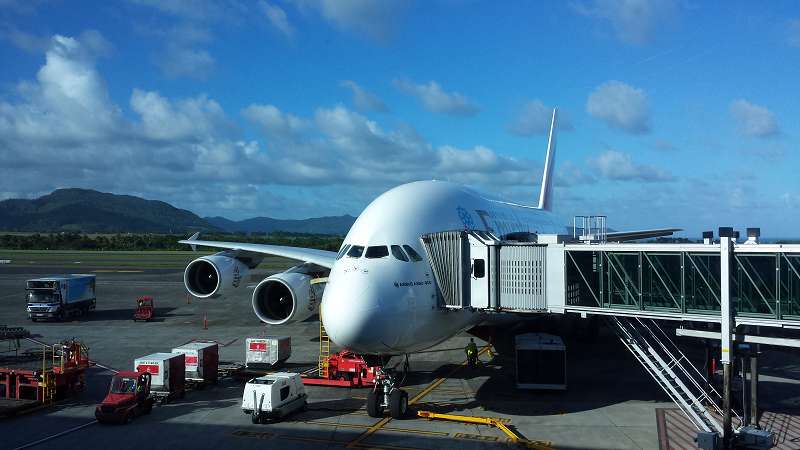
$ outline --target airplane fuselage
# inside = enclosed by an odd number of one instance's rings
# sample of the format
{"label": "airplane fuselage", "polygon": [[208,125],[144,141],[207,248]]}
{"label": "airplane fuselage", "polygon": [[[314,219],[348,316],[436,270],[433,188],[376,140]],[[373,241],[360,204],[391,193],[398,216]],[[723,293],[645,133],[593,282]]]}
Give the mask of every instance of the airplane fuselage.
{"label": "airplane fuselage", "polygon": [[[337,345],[362,353],[379,354],[399,354],[416,352],[433,346],[462,331],[491,320],[493,315],[471,310],[444,310],[438,306],[435,280],[420,241],[420,236],[428,233],[463,229],[489,231],[501,236],[517,232],[544,233],[564,233],[566,223],[548,211],[491,199],[461,185],[439,181],[421,181],[401,185],[386,192],[374,200],[360,215],[345,238],[343,246],[349,249],[360,247],[339,257],[332,267],[321,305],[322,320],[328,334]],[[390,246],[409,246],[423,259],[417,262],[407,249],[400,252]],[[386,246],[386,251],[376,247],[370,254],[370,247]]]}

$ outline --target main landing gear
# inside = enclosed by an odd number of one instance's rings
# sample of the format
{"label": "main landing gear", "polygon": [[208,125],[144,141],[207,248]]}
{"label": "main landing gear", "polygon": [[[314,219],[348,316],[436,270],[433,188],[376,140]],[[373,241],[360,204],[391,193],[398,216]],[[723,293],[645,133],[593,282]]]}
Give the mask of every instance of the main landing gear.
{"label": "main landing gear", "polygon": [[377,368],[376,373],[375,387],[368,393],[367,400],[367,411],[369,416],[377,418],[383,417],[385,409],[389,409],[390,415],[393,419],[400,419],[405,417],[408,412],[408,396],[407,392],[399,388],[394,376],[383,368]]}

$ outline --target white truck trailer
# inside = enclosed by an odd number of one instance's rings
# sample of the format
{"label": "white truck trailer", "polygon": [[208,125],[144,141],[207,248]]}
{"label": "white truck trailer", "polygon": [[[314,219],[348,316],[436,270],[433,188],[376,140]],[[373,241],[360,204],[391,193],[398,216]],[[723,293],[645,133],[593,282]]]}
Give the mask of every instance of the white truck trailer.
{"label": "white truck trailer", "polygon": [[95,275],[79,274],[71,274],[45,277],[27,280],[26,285],[27,310],[29,319],[35,321],[42,319],[52,319],[61,320],[74,315],[83,315],[95,309],[96,303],[96,296],[95,291],[96,279]]}

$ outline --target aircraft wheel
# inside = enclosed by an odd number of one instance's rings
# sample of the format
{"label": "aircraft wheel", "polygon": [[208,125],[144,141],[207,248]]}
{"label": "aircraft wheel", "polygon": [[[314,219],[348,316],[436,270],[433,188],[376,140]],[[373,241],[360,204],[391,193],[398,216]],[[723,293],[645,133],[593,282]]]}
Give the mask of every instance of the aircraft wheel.
{"label": "aircraft wheel", "polygon": [[384,408],[382,404],[382,392],[379,392],[374,389],[368,393],[367,400],[367,411],[369,416],[376,418],[382,417],[384,412]]}
{"label": "aircraft wheel", "polygon": [[399,419],[403,418],[407,415],[408,411],[408,394],[403,390],[399,389],[395,389],[390,395],[390,411],[391,417],[395,419]]}

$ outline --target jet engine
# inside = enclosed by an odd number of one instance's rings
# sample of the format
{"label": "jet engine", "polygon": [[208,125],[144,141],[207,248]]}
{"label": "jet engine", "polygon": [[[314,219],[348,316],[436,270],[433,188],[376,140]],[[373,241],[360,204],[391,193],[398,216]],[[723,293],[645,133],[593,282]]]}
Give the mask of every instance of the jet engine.
{"label": "jet engine", "polygon": [[189,263],[184,272],[184,281],[186,289],[194,296],[200,298],[207,298],[230,294],[238,290],[246,284],[245,280],[249,272],[248,264],[241,260],[223,253],[201,257]]}
{"label": "jet engine", "polygon": [[317,313],[321,299],[321,294],[317,294],[312,288],[311,280],[315,277],[309,274],[290,270],[286,272],[273,275],[261,281],[254,290],[252,298],[253,311],[262,321],[272,325],[279,325],[302,321]]}

